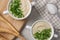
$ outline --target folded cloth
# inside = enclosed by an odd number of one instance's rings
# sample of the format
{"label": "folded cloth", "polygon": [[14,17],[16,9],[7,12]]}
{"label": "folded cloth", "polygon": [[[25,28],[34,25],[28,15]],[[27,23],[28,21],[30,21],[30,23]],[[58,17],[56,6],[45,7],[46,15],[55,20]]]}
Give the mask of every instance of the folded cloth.
{"label": "folded cloth", "polygon": [[[56,33],[60,33],[60,29],[59,31],[60,27],[60,13],[59,15],[60,11],[60,0],[33,0],[36,1],[35,7],[40,14],[40,15],[43,19],[48,21],[52,24],[55,29]],[[46,5],[49,3],[56,5],[58,8],[58,12],[55,14],[50,14],[46,8]],[[56,39],[56,40],[60,40],[60,39]],[[58,30],[58,31],[57,32],[57,30]],[[54,40],[55,40],[55,39],[54,38]]]}

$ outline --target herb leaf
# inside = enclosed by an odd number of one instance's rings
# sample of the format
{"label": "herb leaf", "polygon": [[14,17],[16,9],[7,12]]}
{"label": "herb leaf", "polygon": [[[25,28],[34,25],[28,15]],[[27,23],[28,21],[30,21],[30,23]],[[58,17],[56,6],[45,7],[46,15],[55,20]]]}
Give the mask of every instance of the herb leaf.
{"label": "herb leaf", "polygon": [[10,4],[10,9],[9,9],[15,17],[21,18],[25,16],[22,14],[23,12],[21,9],[21,0],[12,0],[12,2]]}
{"label": "herb leaf", "polygon": [[37,32],[34,34],[34,38],[40,40],[47,40],[51,35],[51,29],[45,29],[40,32]]}

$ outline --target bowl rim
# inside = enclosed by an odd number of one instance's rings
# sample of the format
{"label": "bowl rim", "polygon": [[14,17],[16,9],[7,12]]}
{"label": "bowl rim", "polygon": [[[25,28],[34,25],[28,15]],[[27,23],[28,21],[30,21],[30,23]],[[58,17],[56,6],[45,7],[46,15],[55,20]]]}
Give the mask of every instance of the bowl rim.
{"label": "bowl rim", "polygon": [[42,22],[41,21],[48,23],[50,25],[52,32],[50,38],[47,39],[50,40],[53,38],[54,34],[54,29],[51,23],[45,20],[39,20],[35,21],[32,25],[31,30],[30,28],[31,31],[30,32],[33,39],[35,40],[35,38],[33,36],[32,29],[34,25],[38,22]]}
{"label": "bowl rim", "polygon": [[32,8],[31,2],[28,0],[27,1],[29,4],[29,10],[26,16],[21,18],[14,17],[9,11],[9,5],[11,1],[12,0],[9,0],[7,7],[8,12],[11,17],[17,20],[21,20],[25,19],[30,15]]}

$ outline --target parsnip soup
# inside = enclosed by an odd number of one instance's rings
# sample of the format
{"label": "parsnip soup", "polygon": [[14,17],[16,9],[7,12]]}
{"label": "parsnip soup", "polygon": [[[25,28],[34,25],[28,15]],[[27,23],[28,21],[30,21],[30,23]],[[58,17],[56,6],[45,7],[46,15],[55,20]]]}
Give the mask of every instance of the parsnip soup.
{"label": "parsnip soup", "polygon": [[29,11],[30,7],[29,9],[29,5],[27,1],[28,0],[10,0],[12,1],[8,4],[10,4],[9,7],[9,12],[14,16],[18,18],[22,18],[26,16]]}
{"label": "parsnip soup", "polygon": [[32,31],[33,29],[33,35],[36,40],[49,40],[47,39],[51,37],[51,35],[52,31],[50,26],[51,25],[44,21],[39,21],[37,22],[33,25]]}

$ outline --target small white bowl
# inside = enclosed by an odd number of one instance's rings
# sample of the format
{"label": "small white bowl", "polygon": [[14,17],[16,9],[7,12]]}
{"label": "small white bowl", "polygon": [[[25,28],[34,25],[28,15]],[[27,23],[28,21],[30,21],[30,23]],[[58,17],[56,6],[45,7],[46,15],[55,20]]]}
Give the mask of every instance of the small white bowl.
{"label": "small white bowl", "polygon": [[52,25],[50,25],[52,24],[45,20],[38,20],[32,24],[32,28],[30,29],[31,31],[30,30],[32,38],[35,40],[35,37],[34,39],[32,29],[34,25],[38,22],[42,22],[41,21],[45,22],[49,24],[52,31],[51,34],[50,38],[47,39],[50,40],[51,40],[54,34],[54,30]]}
{"label": "small white bowl", "polygon": [[[32,5],[34,5],[34,2],[30,2],[29,0],[27,0],[27,2],[29,6],[29,11],[26,13],[26,16],[23,17],[22,18],[18,18],[14,16],[9,12],[9,4],[11,3],[12,0],[9,0],[8,5],[7,5],[7,10],[4,11],[3,14],[9,14],[13,19],[16,19],[16,20],[23,20],[23,19],[26,19],[30,14],[31,13]],[[33,4],[31,5],[31,4]]]}

